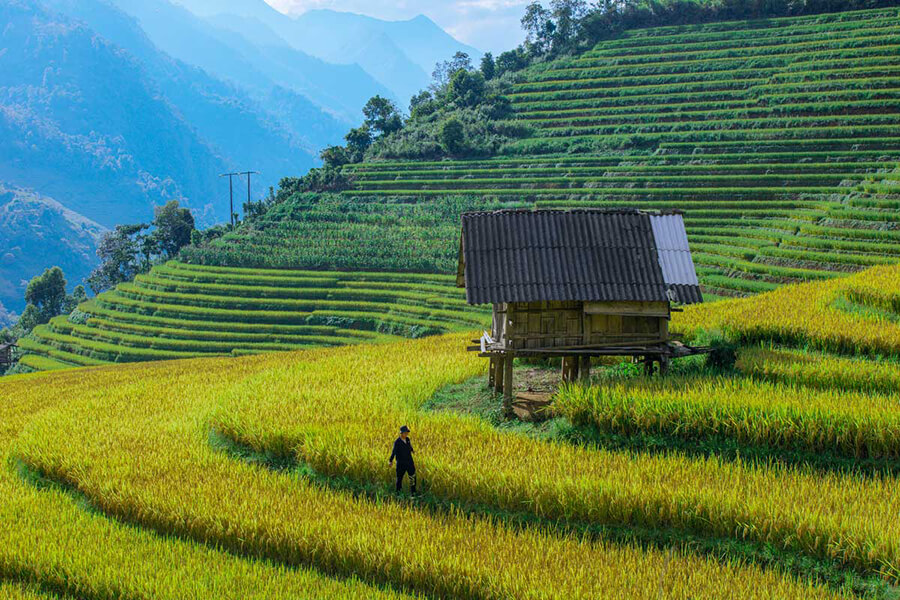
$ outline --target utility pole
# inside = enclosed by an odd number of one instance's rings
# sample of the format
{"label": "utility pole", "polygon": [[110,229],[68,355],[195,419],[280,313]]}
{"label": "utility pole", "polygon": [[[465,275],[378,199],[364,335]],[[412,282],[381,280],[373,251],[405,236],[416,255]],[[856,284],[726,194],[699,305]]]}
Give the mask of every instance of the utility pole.
{"label": "utility pole", "polygon": [[247,175],[247,202],[249,206],[251,199],[251,174],[259,174],[259,172],[253,171],[240,172],[239,175]]}
{"label": "utility pole", "polygon": [[[230,208],[230,220],[232,229],[235,225],[234,220],[233,195],[233,177],[241,175],[243,173],[233,172],[229,173],[221,174],[220,177],[229,177]],[[248,180],[249,182],[249,175]]]}

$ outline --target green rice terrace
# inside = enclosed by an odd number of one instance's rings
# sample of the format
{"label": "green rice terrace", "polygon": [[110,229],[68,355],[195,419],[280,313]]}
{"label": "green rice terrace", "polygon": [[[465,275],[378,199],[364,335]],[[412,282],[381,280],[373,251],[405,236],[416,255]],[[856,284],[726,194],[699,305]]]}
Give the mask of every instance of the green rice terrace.
{"label": "green rice terrace", "polygon": [[648,209],[683,209],[701,280],[709,293],[732,296],[768,290],[780,284],[827,277],[897,260],[900,239],[896,169],[900,155],[900,10],[890,9],[799,18],[632,31],[575,58],[566,58],[531,68],[509,94],[518,120],[533,125],[532,137],[506,145],[503,157],[462,161],[364,163],[347,167],[354,186],[346,195],[422,199],[454,193],[533,203],[540,207],[604,207],[633,206]]}
{"label": "green rice terrace", "polygon": [[58,317],[34,330],[33,337],[20,340],[21,347],[28,352],[20,361],[26,368],[42,370],[116,362],[172,359],[219,354],[246,354],[368,342],[381,342],[475,328],[490,318],[487,313],[468,308],[455,285],[455,278],[439,275],[400,275],[392,273],[344,273],[320,271],[271,270],[207,267],[172,262],[79,306],[79,315]]}
{"label": "green rice terrace", "polygon": [[756,294],[787,284],[838,277],[873,266],[899,262],[900,244],[900,8],[804,17],[634,30],[578,56],[538,64],[522,72],[509,93],[517,124],[528,123],[531,134],[504,145],[500,156],[466,160],[365,162],[344,167],[350,188],[334,194],[297,194],[215,242],[183,250],[180,258],[82,305],[72,318],[58,318],[21,341],[24,367],[35,369],[217,354],[242,354],[304,347],[378,341],[478,328],[491,318],[485,310],[469,308],[453,277],[459,240],[459,215],[466,210],[511,207],[627,207],[683,210],[699,278],[707,299]]}

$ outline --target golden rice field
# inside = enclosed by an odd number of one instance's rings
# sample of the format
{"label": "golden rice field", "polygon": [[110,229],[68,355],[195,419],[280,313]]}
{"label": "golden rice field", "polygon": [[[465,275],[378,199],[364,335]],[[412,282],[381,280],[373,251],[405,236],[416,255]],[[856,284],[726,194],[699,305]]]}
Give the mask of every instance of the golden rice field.
{"label": "golden rice field", "polygon": [[673,330],[690,335],[701,329],[720,329],[733,334],[746,342],[763,340],[843,353],[900,356],[900,329],[890,315],[864,314],[846,309],[845,303],[854,302],[868,306],[874,310],[895,311],[900,304],[896,299],[900,293],[900,269],[896,266],[880,266],[843,278],[784,287],[756,297],[707,305],[695,305],[688,307],[673,324]]}
{"label": "golden rice field", "polygon": [[[477,418],[420,408],[438,389],[484,373],[485,363],[464,349],[471,335],[454,334],[383,345],[365,345],[235,358],[212,358],[99,367],[7,377],[0,381],[0,445],[5,467],[0,472],[0,595],[29,598],[50,592],[73,598],[414,598],[859,598],[855,591],[723,554],[700,554],[681,544],[662,548],[608,539],[602,527],[642,528],[758,545],[838,564],[891,585],[900,581],[900,487],[890,475],[818,471],[713,457],[619,451],[539,439],[495,428]],[[646,419],[698,428],[718,427],[725,434],[775,447],[788,442],[842,450],[849,456],[898,455],[894,385],[900,372],[894,363],[768,347],[742,351],[736,378],[624,383],[613,389],[632,393],[632,407],[648,401]],[[709,322],[754,340],[787,341],[823,348],[869,348],[883,354],[897,355],[900,326],[833,303],[864,287],[888,293],[896,272],[879,268],[851,278],[783,289],[756,297],[688,310],[679,325],[684,331]],[[445,503],[444,508],[378,495],[352,493],[350,485],[387,490],[393,477],[385,457],[399,422],[414,430],[420,482],[428,497]],[[277,470],[228,452],[223,441],[282,463],[295,461],[300,467]],[[805,323],[791,323],[799,297],[808,298]],[[592,536],[565,528],[566,523],[600,528]],[[840,324],[841,344],[818,320]],[[527,516],[533,525],[517,525],[503,514]]]}

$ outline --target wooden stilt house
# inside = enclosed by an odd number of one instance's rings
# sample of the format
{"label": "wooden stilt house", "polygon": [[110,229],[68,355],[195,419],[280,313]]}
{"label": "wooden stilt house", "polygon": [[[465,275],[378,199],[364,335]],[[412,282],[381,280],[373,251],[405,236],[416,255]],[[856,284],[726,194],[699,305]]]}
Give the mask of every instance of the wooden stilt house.
{"label": "wooden stilt house", "polygon": [[563,357],[563,378],[588,377],[591,357],[609,355],[635,356],[651,368],[656,361],[663,373],[671,358],[692,353],[692,349],[672,341],[668,327],[673,305],[702,302],[681,213],[599,209],[591,210],[509,210],[463,214],[457,279],[470,304],[493,304],[493,327],[473,349],[491,359],[490,383],[509,400],[512,395],[512,368],[514,357]]}

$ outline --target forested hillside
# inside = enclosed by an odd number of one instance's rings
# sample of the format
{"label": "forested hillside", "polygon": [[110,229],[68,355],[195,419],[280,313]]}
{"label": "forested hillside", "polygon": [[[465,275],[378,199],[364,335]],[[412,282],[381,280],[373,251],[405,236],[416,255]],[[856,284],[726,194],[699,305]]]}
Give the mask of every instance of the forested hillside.
{"label": "forested hillside", "polygon": [[[290,325],[327,325],[410,336],[445,327],[446,309],[457,312],[461,327],[479,322],[463,316],[462,293],[451,288],[458,244],[459,215],[466,210],[506,207],[630,207],[683,210],[706,299],[750,295],[791,283],[838,278],[869,266],[894,263],[900,255],[898,172],[900,129],[900,8],[801,17],[628,31],[586,52],[487,77],[462,63],[443,87],[419,98],[411,116],[400,122],[384,101],[367,104],[366,124],[350,133],[347,145],[326,150],[327,168],[300,178],[285,178],[276,197],[255,206],[253,213],[235,232],[185,248],[179,264],[162,267],[93,301],[74,320],[59,319],[35,332],[29,348],[64,365],[93,360],[134,360],[194,352],[254,350],[234,322],[284,323],[281,311],[299,311]],[[326,271],[327,285],[307,283],[289,293],[263,278],[278,276],[276,271],[247,279],[252,268]],[[417,319],[407,331],[366,315],[330,314],[344,301],[387,303],[370,310]],[[195,345],[194,321],[216,322],[223,331],[221,347]],[[394,152],[434,155],[430,160],[390,159]],[[439,279],[393,273],[436,274]],[[314,289],[335,286],[358,291]],[[414,315],[406,303],[419,305]]]}

